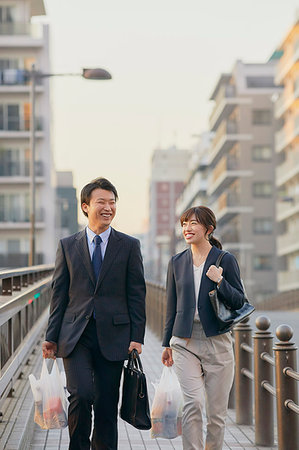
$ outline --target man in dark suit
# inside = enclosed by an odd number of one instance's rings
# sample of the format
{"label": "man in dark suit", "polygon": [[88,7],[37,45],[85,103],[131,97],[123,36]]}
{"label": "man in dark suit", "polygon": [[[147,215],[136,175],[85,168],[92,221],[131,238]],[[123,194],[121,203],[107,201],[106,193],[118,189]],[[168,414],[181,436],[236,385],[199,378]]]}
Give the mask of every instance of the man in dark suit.
{"label": "man in dark suit", "polygon": [[[117,419],[120,381],[123,363],[133,349],[141,353],[145,328],[145,285],[139,240],[112,229],[110,225],[116,213],[116,202],[118,195],[115,187],[106,179],[98,178],[85,186],[81,192],[81,209],[88,218],[88,226],[82,231],[60,241],[57,252],[55,268],[52,283],[52,294],[46,339],[42,346],[44,358],[62,357],[67,379],[67,388],[70,394],[68,417],[71,450],[86,450],[91,449],[100,450],[117,449]],[[92,417],[92,406],[94,413],[94,424],[91,445],[90,440]]]}

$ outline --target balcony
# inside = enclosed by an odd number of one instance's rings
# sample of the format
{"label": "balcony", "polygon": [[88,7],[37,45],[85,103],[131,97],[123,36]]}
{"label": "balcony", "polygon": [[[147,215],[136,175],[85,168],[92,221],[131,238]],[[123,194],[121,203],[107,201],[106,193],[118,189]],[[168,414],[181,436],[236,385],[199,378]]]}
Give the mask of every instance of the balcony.
{"label": "balcony", "polygon": [[284,91],[275,103],[274,114],[275,114],[275,118],[278,119],[283,116],[283,115],[299,98],[299,84],[297,79],[294,85],[294,91],[287,94]]}
{"label": "balcony", "polygon": [[292,45],[288,45],[288,46],[285,50],[283,55],[279,61],[276,72],[275,83],[277,85],[283,84],[284,79],[288,73],[299,59],[299,39],[294,43],[293,47]]}
{"label": "balcony", "polygon": [[221,87],[219,91],[215,100],[215,104],[214,108],[210,117],[210,131],[215,131],[218,127],[222,120],[230,115],[236,106],[242,104],[249,104],[253,101],[248,98],[236,97],[236,91],[235,86],[231,85],[227,85]]}
{"label": "balcony", "polygon": [[277,254],[280,256],[286,255],[294,252],[298,252],[299,251],[299,247],[298,230],[289,232],[277,237]]}
{"label": "balcony", "polygon": [[239,194],[235,192],[231,192],[227,191],[220,195],[214,203],[212,203],[211,208],[215,214],[219,224],[223,224],[229,221],[239,214],[246,213],[253,213],[253,207],[245,206],[241,203],[241,199]]}
{"label": "balcony", "polygon": [[[4,70],[0,70],[0,93],[29,92],[30,88],[30,78],[28,75],[28,71],[17,69],[6,69]],[[36,88],[36,92],[42,92],[43,88],[41,80],[37,79],[36,81],[37,85]]]}
{"label": "balcony", "polygon": [[[23,210],[15,208],[15,209],[11,208],[10,210],[0,210],[0,230],[4,230],[29,229],[30,227],[30,217],[29,210]],[[44,216],[45,216],[43,208],[37,208],[35,216],[36,228],[44,228]]]}
{"label": "balcony", "polygon": [[232,182],[239,178],[247,176],[248,177],[253,175],[253,171],[241,169],[239,159],[235,156],[230,155],[223,157],[216,166],[208,180],[208,184],[207,195],[218,195],[230,186]]}
{"label": "balcony", "polygon": [[277,167],[276,172],[276,185],[279,187],[285,184],[286,182],[299,175],[299,147],[298,149],[294,149],[294,151],[289,153],[288,154],[286,161]]}
{"label": "balcony", "polygon": [[299,214],[299,195],[290,195],[285,197],[276,203],[277,211],[276,215],[277,217],[277,221],[281,221],[289,219],[291,217]]}
{"label": "balcony", "polygon": [[176,213],[179,217],[182,212],[189,208],[194,201],[197,196],[201,196],[201,197],[205,196],[206,191],[207,187],[207,179],[203,175],[201,171],[197,171],[189,181],[189,183],[185,185],[185,187],[178,199],[176,205]]}
{"label": "balcony", "polygon": [[229,121],[223,121],[219,127],[212,142],[212,145],[208,155],[208,164],[216,164],[222,156],[226,153],[238,142],[243,141],[247,141],[252,139],[252,134],[239,134],[238,129],[238,124],[234,121],[227,120]]}
{"label": "balcony", "polygon": [[[0,123],[0,138],[30,138],[30,120],[22,120],[17,116],[15,117],[11,117],[4,123]],[[35,120],[36,124],[35,128],[36,132],[36,138],[41,138],[44,136],[43,129],[43,124],[42,117],[37,117]]]}
{"label": "balcony", "polygon": [[21,22],[5,22],[0,24],[0,47],[36,47],[40,47],[44,45],[43,34],[43,26],[40,24],[33,24]]}
{"label": "balcony", "polygon": [[299,142],[299,115],[292,119],[288,119],[288,120],[284,127],[275,134],[275,148],[277,153],[278,153],[283,150],[289,145],[293,143]]}
{"label": "balcony", "polygon": [[284,291],[288,291],[294,289],[298,289],[299,287],[299,270],[290,270],[288,271],[278,272],[278,290],[282,292]]}
{"label": "balcony", "polygon": [[[22,162],[11,162],[7,163],[0,160],[0,184],[6,184],[29,183],[30,169],[29,161]],[[44,169],[42,161],[35,161],[35,172],[36,182],[39,183],[43,182]]]}

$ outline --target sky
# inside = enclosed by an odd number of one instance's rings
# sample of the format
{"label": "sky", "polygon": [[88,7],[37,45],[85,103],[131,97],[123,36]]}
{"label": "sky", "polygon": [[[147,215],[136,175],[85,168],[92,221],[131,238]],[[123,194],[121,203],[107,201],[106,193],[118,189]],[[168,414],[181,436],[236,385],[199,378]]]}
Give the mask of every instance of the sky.
{"label": "sky", "polygon": [[[213,105],[209,98],[221,73],[231,71],[236,59],[249,63],[265,62],[283,39],[294,22],[299,8],[299,0],[213,0],[208,1],[198,0],[83,0],[44,0],[50,29],[50,52],[52,73],[81,73],[83,67],[103,67],[112,74],[112,80],[106,81],[85,80],[81,77],[55,77],[51,79],[52,145],[56,170],[72,170],[78,198],[82,187],[95,177],[102,176],[108,178],[116,187],[119,193],[118,212],[113,224],[117,229],[133,235],[145,231],[148,218],[151,157],[156,148],[166,148],[173,145],[185,149],[191,148],[195,142],[195,136],[208,129],[209,118]],[[80,214],[80,221],[84,222],[84,216]]]}

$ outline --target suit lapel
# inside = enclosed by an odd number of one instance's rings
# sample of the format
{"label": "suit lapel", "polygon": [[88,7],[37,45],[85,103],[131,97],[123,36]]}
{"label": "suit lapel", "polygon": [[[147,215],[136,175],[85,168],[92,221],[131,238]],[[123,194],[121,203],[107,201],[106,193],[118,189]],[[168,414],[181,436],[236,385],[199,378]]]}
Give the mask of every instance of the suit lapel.
{"label": "suit lapel", "polygon": [[176,268],[175,269],[177,282],[184,285],[185,294],[184,298],[186,303],[185,306],[194,308],[195,302],[194,282],[193,263],[191,250],[189,247],[182,256],[182,258],[178,258],[175,263]]}
{"label": "suit lapel", "polygon": [[119,242],[121,239],[120,235],[112,228],[111,227],[111,232],[109,237],[108,242],[100,272],[98,280],[96,285],[96,289],[98,289],[100,285],[106,274],[110,268],[120,248],[119,246]]}
{"label": "suit lapel", "polygon": [[82,258],[84,266],[86,269],[91,280],[95,286],[96,282],[92,265],[88,246],[86,233],[85,228],[83,231],[79,233],[76,239],[76,249],[80,258]]}

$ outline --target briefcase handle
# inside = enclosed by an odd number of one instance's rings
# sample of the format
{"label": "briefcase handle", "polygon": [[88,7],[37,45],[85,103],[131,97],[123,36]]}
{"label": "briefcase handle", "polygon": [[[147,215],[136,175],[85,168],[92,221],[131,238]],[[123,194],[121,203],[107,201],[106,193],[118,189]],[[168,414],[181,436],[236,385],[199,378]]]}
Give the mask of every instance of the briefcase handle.
{"label": "briefcase handle", "polygon": [[139,356],[138,351],[135,349],[133,349],[129,355],[127,367],[132,370],[134,368],[139,369],[143,374],[143,369],[140,357]]}

